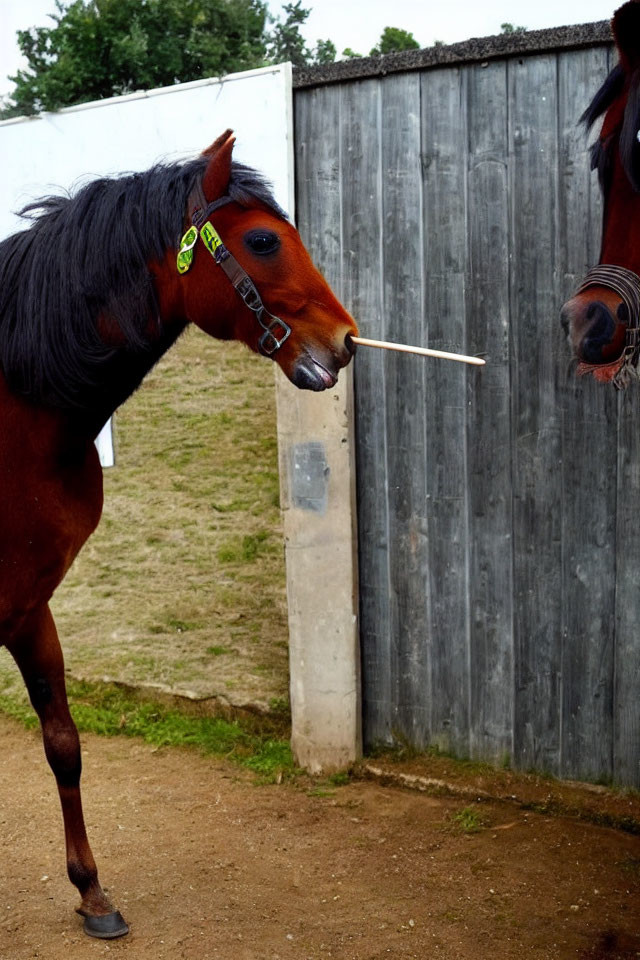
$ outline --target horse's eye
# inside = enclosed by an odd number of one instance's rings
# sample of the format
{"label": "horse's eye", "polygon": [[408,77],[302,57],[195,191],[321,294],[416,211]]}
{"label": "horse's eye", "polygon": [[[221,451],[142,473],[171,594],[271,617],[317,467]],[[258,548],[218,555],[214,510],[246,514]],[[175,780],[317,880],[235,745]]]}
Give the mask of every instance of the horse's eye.
{"label": "horse's eye", "polygon": [[268,230],[254,230],[245,235],[244,241],[251,251],[258,255],[266,255],[274,253],[280,247],[280,239],[276,233]]}

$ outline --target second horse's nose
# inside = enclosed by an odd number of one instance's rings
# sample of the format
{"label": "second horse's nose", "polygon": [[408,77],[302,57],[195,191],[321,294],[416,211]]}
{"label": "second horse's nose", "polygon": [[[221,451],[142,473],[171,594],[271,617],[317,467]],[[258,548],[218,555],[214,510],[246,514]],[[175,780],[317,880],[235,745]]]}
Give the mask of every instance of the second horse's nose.
{"label": "second horse's nose", "polygon": [[580,349],[583,359],[588,363],[598,364],[604,362],[603,349],[609,346],[614,335],[616,323],[613,316],[607,306],[600,301],[592,301],[587,308],[585,318],[585,332]]}

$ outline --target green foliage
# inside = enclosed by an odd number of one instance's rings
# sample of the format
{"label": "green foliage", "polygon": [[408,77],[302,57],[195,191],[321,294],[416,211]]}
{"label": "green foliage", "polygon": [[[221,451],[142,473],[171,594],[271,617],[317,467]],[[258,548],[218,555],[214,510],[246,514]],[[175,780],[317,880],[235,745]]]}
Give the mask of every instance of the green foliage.
{"label": "green foliage", "polygon": [[272,716],[290,725],[291,719],[290,703],[288,699],[283,697],[272,697],[269,702],[269,709]]}
{"label": "green foliage", "polygon": [[512,34],[523,33],[527,31],[527,28],[523,26],[516,26],[509,22],[501,23],[501,34]]}
{"label": "green foliage", "polygon": [[343,786],[347,785],[350,781],[350,774],[346,771],[340,771],[330,775],[328,779],[335,786]]}
{"label": "green foliage", "polygon": [[284,4],[283,9],[286,15],[284,21],[276,19],[274,28],[268,38],[268,54],[270,61],[275,63],[290,61],[294,67],[302,67],[311,64],[324,64],[334,62],[336,55],[336,46],[329,40],[318,40],[313,51],[308,48],[300,29],[307,19],[312,9],[301,7],[301,0],[295,0],[295,2]]}
{"label": "green foliage", "polygon": [[327,39],[328,40],[318,40],[313,53],[313,63],[320,65],[328,64],[334,62],[336,58],[337,52],[335,45],[332,41]]}
{"label": "green foliage", "polygon": [[222,564],[247,564],[255,560],[265,547],[269,538],[269,531],[259,531],[255,534],[236,537],[219,548],[217,554],[218,561]]}
{"label": "green foliage", "polygon": [[[67,685],[72,716],[79,730],[106,736],[126,735],[139,738],[156,747],[194,747],[206,753],[226,758],[243,767],[251,770],[265,780],[275,782],[296,772],[288,741],[274,735],[273,726],[261,731],[257,725],[238,721],[228,721],[218,717],[195,716],[154,703],[139,701],[115,687],[69,681]],[[19,721],[29,728],[38,727],[37,719],[31,707],[19,698],[10,694],[0,694],[0,711]]]}
{"label": "green foliage", "polygon": [[206,653],[215,656],[222,656],[230,654],[232,652],[229,648],[219,645],[214,645],[206,648]]}
{"label": "green foliage", "polygon": [[[400,52],[405,50],[420,49],[420,45],[415,39],[411,32],[399,28],[391,27],[386,27],[383,32],[377,45],[370,50],[369,56],[377,56],[395,52]],[[342,51],[342,56],[346,59],[352,59],[361,57],[363,55],[348,47]],[[435,46],[443,45],[438,41],[436,41]]]}
{"label": "green foliage", "polygon": [[283,9],[286,14],[285,21],[276,20],[274,28],[270,36],[270,41],[268,49],[269,58],[274,62],[284,62],[289,61],[295,66],[304,66],[309,62],[311,55],[300,32],[300,28],[306,21],[311,11],[301,7],[301,0],[295,0],[295,2],[283,5]]}
{"label": "green foliage", "polygon": [[478,832],[487,826],[487,820],[473,807],[467,806],[452,816],[451,821],[455,828],[462,833],[467,834],[472,834]]}
{"label": "green foliage", "polygon": [[27,115],[64,106],[197,79],[255,67],[264,63],[266,54],[265,31],[267,8],[263,0],[140,0],[78,0],[67,4],[56,0],[55,27],[37,27],[18,31],[18,44],[29,65],[10,79],[15,83],[3,116]]}
{"label": "green foliage", "polygon": [[335,787],[347,786],[351,781],[350,773],[346,771],[340,771],[330,775],[324,780],[317,782],[316,786],[308,791],[308,795],[313,797],[326,798],[334,797],[336,793]]}
{"label": "green foliage", "polygon": [[420,45],[415,39],[412,33],[399,28],[391,27],[386,27],[384,30],[378,43],[370,52],[371,56],[383,55],[389,53],[415,49],[420,49]]}
{"label": "green foliage", "polygon": [[279,740],[260,741],[259,748],[253,750],[251,755],[243,759],[243,765],[268,781],[279,780],[286,773],[291,773],[295,770],[289,743]]}
{"label": "green foliage", "polygon": [[267,31],[268,18],[266,0],[74,0],[70,2],[55,0],[56,12],[50,16],[55,25],[18,30],[18,44],[28,66],[10,78],[15,85],[0,112],[0,119],[56,110],[66,106],[229,73],[289,60],[296,66],[334,62],[337,48],[330,40],[319,40],[311,51],[299,31],[311,12],[301,6],[301,0],[284,5],[285,20],[275,20],[272,32]]}

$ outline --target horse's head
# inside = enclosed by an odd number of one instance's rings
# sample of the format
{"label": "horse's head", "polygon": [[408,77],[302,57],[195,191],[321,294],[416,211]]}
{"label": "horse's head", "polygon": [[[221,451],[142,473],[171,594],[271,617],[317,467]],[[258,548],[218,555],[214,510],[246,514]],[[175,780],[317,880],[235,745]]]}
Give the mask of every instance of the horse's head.
{"label": "horse's head", "polygon": [[241,340],[252,349],[273,358],[297,387],[318,391],[334,386],[340,369],[350,361],[353,350],[349,335],[358,333],[356,325],[312,263],[298,233],[275,202],[257,173],[232,161],[233,136],[229,130],[205,152],[206,166],[189,199],[185,233],[177,261],[173,261],[182,316],[215,337]]}
{"label": "horse's head", "polygon": [[592,149],[592,168],[597,168],[605,202],[600,264],[589,272],[575,294],[562,308],[561,317],[575,355],[579,361],[578,373],[592,373],[598,379],[624,386],[638,360],[640,311],[640,1],[630,0],[614,14],[612,25],[620,60],[581,118],[589,127],[604,114],[600,135]]}

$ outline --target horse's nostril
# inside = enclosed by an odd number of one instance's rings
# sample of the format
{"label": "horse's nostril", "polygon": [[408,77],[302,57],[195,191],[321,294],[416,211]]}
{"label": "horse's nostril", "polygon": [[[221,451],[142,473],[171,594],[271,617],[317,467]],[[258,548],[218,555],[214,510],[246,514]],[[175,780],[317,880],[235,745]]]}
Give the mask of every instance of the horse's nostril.
{"label": "horse's nostril", "polygon": [[629,325],[629,312],[627,306],[624,302],[621,302],[617,309],[617,317],[620,322],[626,324],[624,325]]}
{"label": "horse's nostril", "polygon": [[598,301],[590,304],[586,314],[587,318],[592,324],[588,332],[588,336],[591,340],[605,342],[609,340],[613,335],[615,327],[615,322],[611,313],[606,305]]}

